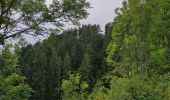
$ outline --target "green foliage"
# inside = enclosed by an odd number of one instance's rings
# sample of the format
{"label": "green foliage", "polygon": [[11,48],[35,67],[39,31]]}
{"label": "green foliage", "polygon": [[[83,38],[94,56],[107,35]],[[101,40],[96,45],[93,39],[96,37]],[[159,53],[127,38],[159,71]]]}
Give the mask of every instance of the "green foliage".
{"label": "green foliage", "polygon": [[[42,42],[38,42],[34,45],[25,45],[21,38],[21,44],[15,46],[15,48],[11,45],[6,45],[2,50],[0,56],[0,100],[51,100],[170,100],[170,34],[169,20],[170,14],[170,2],[167,0],[123,0],[122,4],[122,8],[115,9],[116,16],[113,23],[108,23],[105,28],[105,35],[101,34],[100,25],[83,25],[79,28],[66,30],[61,34],[57,34],[59,29],[62,27],[65,22],[71,22],[74,24],[79,24],[78,21],[87,17],[88,14],[86,10],[90,7],[89,3],[84,0],[53,0],[52,4],[48,5],[45,4],[45,0],[2,0],[0,3],[1,6],[0,11],[0,30],[2,34],[0,34],[0,43],[3,44],[5,39],[17,37],[26,32],[27,34],[40,35],[43,31],[50,31],[45,28],[47,22],[48,23],[55,27],[57,31],[51,29],[51,33],[50,37]],[[23,27],[19,31],[15,31],[22,22]],[[72,74],[75,72],[80,74]],[[20,50],[20,45],[23,46]],[[16,14],[19,16],[15,18]],[[28,84],[32,87],[30,88],[27,84]],[[25,30],[24,27],[28,27]],[[23,78],[20,74],[24,76]]]}
{"label": "green foliage", "polygon": [[108,89],[104,88],[106,87],[100,86],[95,88],[94,89],[92,93],[89,97],[89,100],[108,100]]}
{"label": "green foliage", "polygon": [[166,88],[164,87],[167,87],[166,84],[162,84],[162,82],[161,81],[157,81],[157,83],[155,83],[152,81],[143,81],[139,78],[138,77],[134,77],[129,79],[127,78],[116,78],[112,80],[111,85],[111,90],[109,92],[109,97],[110,99],[108,100],[123,100],[127,99],[132,100],[167,100],[166,93]]}
{"label": "green foliage", "polygon": [[92,57],[91,59],[92,52],[91,54],[92,51],[91,46],[87,45],[86,50],[86,51],[83,56],[81,65],[80,66],[80,70],[82,78],[82,80],[86,81],[87,82],[91,85],[92,84],[94,80],[92,76],[93,76],[93,69],[94,71],[92,64]]}
{"label": "green foliage", "polygon": [[[66,30],[61,34],[57,34],[57,32],[53,31],[52,35],[47,39],[42,42],[43,43],[38,42],[34,45],[26,45],[28,46],[22,48],[20,53],[19,64],[21,67],[21,71],[23,75],[27,78],[27,82],[31,87],[34,91],[29,99],[44,100],[51,99],[60,100],[62,95],[61,88],[61,82],[62,80],[66,80],[69,78],[69,74],[73,72],[79,72],[81,76],[80,79],[81,81],[85,81],[89,84],[87,92],[91,92],[95,83],[97,79],[101,75],[106,71],[106,67],[103,63],[104,58],[103,55],[104,49],[103,45],[104,39],[104,35],[100,33],[100,26],[96,25],[84,25],[78,29],[72,29]],[[84,86],[84,84],[81,85]]]}
{"label": "green foliage", "polygon": [[2,45],[6,42],[4,41],[13,38],[17,38],[26,33],[34,36],[39,35],[45,35],[41,33],[49,33],[49,31],[51,27],[46,27],[47,22],[51,26],[57,30],[61,30],[61,27],[63,27],[65,22],[70,22],[76,25],[79,24],[79,20],[86,18],[88,14],[87,9],[91,8],[90,7],[90,3],[85,0],[52,0],[52,4],[47,5],[46,0],[1,0],[0,5],[1,6],[0,11],[0,22],[1,30],[0,28],[1,33],[0,40],[0,44]]}
{"label": "green foliage", "polygon": [[66,77],[64,79],[68,77],[70,72],[73,70],[71,69],[72,63],[71,58],[69,54],[70,53],[66,53],[64,58],[63,65],[63,73]]}
{"label": "green foliage", "polygon": [[112,72],[113,78],[110,79],[110,86],[107,94],[108,100],[165,100],[169,100],[168,94],[169,80],[168,76],[170,71],[169,69],[170,65],[169,40],[169,29],[168,25],[169,19],[167,18],[169,14],[168,8],[169,2],[162,1],[158,0],[128,0],[123,2],[123,7],[116,10],[117,16],[113,25],[112,38],[107,49],[107,63],[115,69]]}
{"label": "green foliage", "polygon": [[11,75],[9,74],[15,72],[19,69],[17,69],[18,65],[17,66],[18,60],[18,55],[16,53],[12,52],[13,45],[9,44],[5,45],[1,52],[0,57],[0,66],[1,64],[0,69],[2,71],[4,75]]}
{"label": "green foliage", "polygon": [[[117,78],[115,77],[111,78],[109,82],[104,82],[103,79],[99,81],[98,80],[98,85],[96,85],[96,86],[90,97],[90,100],[127,100],[169,100],[169,90],[168,88],[170,84],[168,80],[169,80],[168,77],[164,76],[163,76],[148,80],[142,80],[139,75],[134,76],[130,78]],[[108,77],[105,76],[104,78],[106,81]]]}
{"label": "green foliage", "polygon": [[63,100],[86,100],[87,98],[87,94],[86,89],[88,88],[88,84],[87,83],[83,81],[82,83],[80,80],[80,75],[78,74],[74,74],[70,75],[70,76],[69,80],[64,80],[62,81],[62,85],[61,87],[63,92],[62,99]]}
{"label": "green foliage", "polygon": [[0,71],[0,99],[5,100],[27,100],[30,96],[30,92],[31,94],[32,90],[25,82],[25,77],[20,76],[19,73],[19,66],[17,65],[19,56],[11,49],[13,49],[13,45],[5,45],[5,46],[1,52],[0,57],[1,68]]}
{"label": "green foliage", "polygon": [[[157,20],[163,16],[163,15],[159,13],[163,12],[161,10],[156,12],[154,11],[158,8],[166,7],[169,3],[161,2],[160,4],[159,0],[154,1],[145,1],[145,3],[142,3],[138,1],[130,0],[129,1],[129,2],[124,1],[126,5],[123,6],[121,12],[121,16],[119,13],[117,20],[113,26],[112,39],[108,47],[107,52],[108,55],[107,60],[108,63],[113,66],[117,69],[122,69],[126,70],[122,74],[126,76],[126,77],[130,75],[130,73],[139,73],[143,78],[150,74],[150,72],[154,72],[163,73],[162,70],[164,70],[165,65],[167,69],[169,65],[169,55],[168,51],[169,49],[168,47],[169,43],[166,38],[169,38],[168,31],[167,32],[165,28],[161,28],[167,25],[166,24],[162,24],[161,23],[162,27],[158,27],[156,26],[165,20],[169,21],[167,20],[169,19],[159,19],[159,23]],[[160,5],[155,5],[158,3]],[[141,13],[138,12],[141,11]],[[126,8],[128,7],[129,9]]]}
{"label": "green foliage", "polygon": [[30,97],[30,93],[32,90],[28,85],[24,83],[25,78],[18,75],[19,74],[14,73],[8,77],[3,77],[1,73],[0,77],[1,75],[0,81],[1,79],[0,84],[0,99],[5,100],[26,100]]}

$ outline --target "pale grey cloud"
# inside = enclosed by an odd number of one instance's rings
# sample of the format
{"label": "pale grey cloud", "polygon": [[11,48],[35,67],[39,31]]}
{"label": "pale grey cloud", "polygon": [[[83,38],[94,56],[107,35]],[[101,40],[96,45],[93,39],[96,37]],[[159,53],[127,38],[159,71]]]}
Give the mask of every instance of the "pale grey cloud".
{"label": "pale grey cloud", "polygon": [[121,4],[123,0],[88,0],[91,4],[91,5],[93,8],[89,10],[88,11],[90,15],[89,15],[87,19],[82,21],[82,23],[89,24],[87,23],[95,24],[99,24],[103,27],[104,27],[106,23],[111,22],[112,22],[114,17],[115,17],[114,10],[115,8],[120,7],[121,7]]}

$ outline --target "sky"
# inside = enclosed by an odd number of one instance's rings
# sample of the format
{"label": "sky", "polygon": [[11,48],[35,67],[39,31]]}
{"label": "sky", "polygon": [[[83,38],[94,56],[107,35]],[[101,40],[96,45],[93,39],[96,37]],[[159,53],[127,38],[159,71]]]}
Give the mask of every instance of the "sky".
{"label": "sky", "polygon": [[[87,19],[82,20],[81,23],[82,24],[99,24],[101,27],[102,31],[104,31],[104,28],[105,24],[109,23],[107,22],[112,22],[115,16],[114,11],[117,7],[121,7],[121,4],[123,0],[88,0],[86,1],[90,2],[92,8],[90,9],[88,9],[89,15],[87,18]],[[32,41],[33,42],[37,41],[36,39],[35,41],[30,37],[32,36],[27,36],[28,41]],[[47,5],[49,5],[52,1],[53,0],[46,0]],[[66,29],[73,27],[73,26],[70,25],[66,25],[65,28]]]}
{"label": "sky", "polygon": [[97,24],[101,25],[102,28],[104,28],[105,24],[109,22],[112,22],[115,16],[114,11],[115,8],[120,7],[121,7],[122,0],[86,0],[92,4],[90,5],[94,8],[88,10],[89,14],[90,14],[87,19],[86,19],[82,21],[80,21],[84,24]]}

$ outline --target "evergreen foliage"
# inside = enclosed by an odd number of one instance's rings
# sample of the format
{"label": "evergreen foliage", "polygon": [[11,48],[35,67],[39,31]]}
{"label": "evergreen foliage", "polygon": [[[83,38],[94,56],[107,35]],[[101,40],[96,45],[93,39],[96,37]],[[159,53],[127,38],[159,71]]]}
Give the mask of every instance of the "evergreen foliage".
{"label": "evergreen foliage", "polygon": [[[168,0],[123,0],[121,8],[116,8],[114,13],[118,15],[114,18],[114,22],[106,24],[105,29],[105,33],[103,35],[99,25],[83,25],[79,28],[64,30],[61,34],[57,34],[59,31],[51,31],[51,35],[46,39],[33,45],[28,43],[26,46],[24,41],[20,41],[21,43],[15,46],[11,45],[5,45],[0,53],[0,100],[76,100],[170,100],[170,31],[169,33],[170,3]],[[81,5],[82,7],[88,6],[84,0],[76,1],[78,0],[64,0],[64,11],[73,10],[73,14],[77,13],[83,16],[83,17],[78,16],[78,19],[84,18],[87,14],[85,9],[81,8],[85,12],[80,12]],[[33,8],[23,10],[23,11],[32,12]],[[0,20],[0,26],[2,23]]]}
{"label": "evergreen foliage", "polygon": [[86,81],[88,85],[87,93],[91,92],[98,77],[99,77],[103,74],[102,73],[106,72],[106,67],[102,65],[104,58],[103,56],[104,52],[104,44],[103,46],[104,40],[104,36],[105,35],[101,34],[100,27],[99,25],[92,25],[88,24],[90,25],[84,25],[78,29],[73,29],[65,30],[62,34],[58,34],[54,33],[47,39],[45,40],[41,43],[39,42],[34,45],[29,45],[25,47],[22,48],[20,53],[21,57],[19,64],[22,66],[22,74],[27,77],[27,81],[34,91],[31,96],[30,100],[34,99],[39,100],[45,100],[49,99],[60,100],[62,96],[62,92],[61,88],[62,84],[62,80],[66,80],[70,78],[69,75],[75,72],[80,73],[80,82]]}

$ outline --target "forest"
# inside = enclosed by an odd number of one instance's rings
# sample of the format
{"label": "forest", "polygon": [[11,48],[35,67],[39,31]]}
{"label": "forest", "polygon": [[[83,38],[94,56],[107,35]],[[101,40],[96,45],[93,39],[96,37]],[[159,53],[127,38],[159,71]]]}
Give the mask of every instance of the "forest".
{"label": "forest", "polygon": [[[53,2],[47,7],[45,0],[0,0],[0,81],[0,100],[170,100],[170,0],[122,0],[122,7],[118,7],[114,11],[116,15],[113,19],[113,21],[106,24],[103,32],[99,24],[81,24],[80,21],[87,18],[89,14],[87,9],[93,9],[87,0],[52,0]],[[35,43],[36,44],[30,43],[24,38],[25,35],[29,35],[33,37],[47,35],[49,37]],[[64,29],[64,23],[71,23],[79,27]],[[46,26],[51,26],[51,28]]]}

